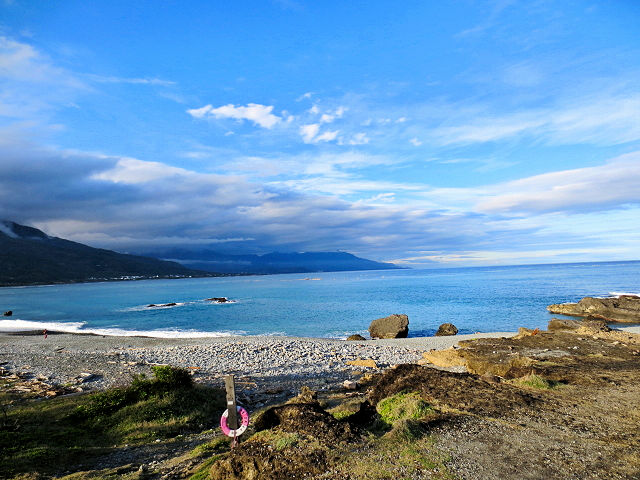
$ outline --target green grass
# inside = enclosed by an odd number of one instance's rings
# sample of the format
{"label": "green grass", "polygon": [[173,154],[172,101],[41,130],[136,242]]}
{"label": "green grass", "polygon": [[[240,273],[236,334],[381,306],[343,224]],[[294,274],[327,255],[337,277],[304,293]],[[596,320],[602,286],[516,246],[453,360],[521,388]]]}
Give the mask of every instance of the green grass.
{"label": "green grass", "polygon": [[160,367],[154,371],[154,379],[136,378],[129,387],[113,389],[93,394],[40,400],[20,400],[0,392],[0,404],[15,403],[6,410],[7,416],[0,424],[0,479],[23,473],[54,473],[70,469],[80,463],[86,466],[91,463],[91,459],[118,446],[151,442],[157,439],[173,438],[178,435],[202,430],[219,416],[225,405],[223,391],[192,385],[188,372],[170,367]]}
{"label": "green grass", "polygon": [[381,420],[389,425],[393,425],[400,420],[418,420],[425,417],[434,412],[434,409],[420,397],[419,393],[415,392],[402,392],[386,398],[382,400],[376,405],[376,409],[381,418]]}
{"label": "green grass", "polygon": [[535,374],[531,374],[524,377],[519,378],[511,380],[511,383],[520,386],[532,388],[542,390],[548,390],[556,388],[562,385],[563,383],[552,380],[547,379],[539,375]]}
{"label": "green grass", "polygon": [[276,450],[279,451],[294,447],[301,443],[303,440],[299,434],[295,433],[281,432],[274,430],[264,430],[259,432],[258,432],[251,436],[251,441],[258,441],[270,445]]}

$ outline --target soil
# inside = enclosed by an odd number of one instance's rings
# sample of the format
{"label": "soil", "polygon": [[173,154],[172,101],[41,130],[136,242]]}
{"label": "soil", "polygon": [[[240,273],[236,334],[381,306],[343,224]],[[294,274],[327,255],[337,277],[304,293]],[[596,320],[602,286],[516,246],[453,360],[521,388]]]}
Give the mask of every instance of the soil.
{"label": "soil", "polygon": [[[411,364],[402,365],[369,379],[367,394],[359,412],[346,419],[353,428],[345,435],[343,422],[330,421],[315,407],[298,407],[301,415],[282,415],[290,406],[272,408],[269,414],[274,418],[286,417],[286,422],[273,421],[265,426],[316,437],[322,445],[344,436],[351,438],[354,454],[365,440],[354,441],[354,432],[374,419],[376,404],[382,399],[403,391],[415,391],[437,411],[422,426],[429,430],[439,448],[450,456],[447,466],[456,477],[469,479],[639,479],[640,473],[640,335],[583,328],[566,332],[523,332],[519,337],[477,340],[463,343],[454,351],[472,373],[457,373]],[[318,467],[330,468],[332,458],[319,450],[305,457],[302,451],[288,450],[294,469],[282,465],[281,454],[251,440],[213,467],[218,478],[293,478],[277,476],[272,468],[277,465],[289,474],[313,478],[318,475]],[[541,378],[544,383],[537,388],[526,385],[524,379]],[[349,445],[341,448],[341,455],[349,455]],[[314,417],[313,426],[304,424]],[[311,410],[302,416],[303,408]]]}
{"label": "soil", "polygon": [[[340,465],[363,456],[372,448],[372,437],[378,416],[375,406],[383,399],[400,392],[419,392],[421,398],[434,408],[432,413],[421,421],[420,427],[446,459],[446,478],[501,480],[516,479],[640,479],[640,335],[606,329],[585,322],[566,330],[543,332],[522,330],[519,336],[508,338],[483,338],[464,342],[440,355],[430,351],[425,357],[436,363],[440,360],[468,370],[462,373],[433,368],[439,365],[404,364],[380,373],[361,377],[359,391],[308,391],[285,404],[268,407],[251,425],[252,436],[247,433],[238,447],[211,460],[209,465],[185,453],[200,441],[210,440],[212,433],[113,453],[101,459],[100,468],[128,468],[127,478],[187,478],[199,469],[206,468],[206,478],[247,479],[329,478],[330,472],[340,472],[340,478],[362,478],[355,474],[344,473]],[[326,409],[349,406],[355,413],[338,420]],[[402,478],[432,478],[433,471],[402,472]],[[380,458],[395,455],[392,451],[380,451]]]}

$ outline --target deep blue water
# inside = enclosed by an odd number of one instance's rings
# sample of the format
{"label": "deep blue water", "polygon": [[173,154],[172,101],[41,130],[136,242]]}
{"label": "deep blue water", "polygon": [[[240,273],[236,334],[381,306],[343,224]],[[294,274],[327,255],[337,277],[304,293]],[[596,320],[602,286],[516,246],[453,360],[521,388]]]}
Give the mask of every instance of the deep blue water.
{"label": "deep blue water", "polygon": [[[191,279],[134,281],[47,286],[0,288],[0,311],[13,310],[13,317],[0,320],[0,330],[47,328],[51,330],[88,331],[111,334],[130,334],[141,332],[156,336],[183,336],[229,334],[268,334],[319,337],[343,337],[352,333],[365,334],[371,320],[394,313],[403,313],[409,316],[410,336],[432,335],[441,323],[453,322],[462,333],[517,330],[519,326],[544,328],[551,317],[544,308],[549,304],[576,301],[585,296],[606,296],[614,294],[640,292],[640,261],[551,265],[325,273]],[[233,299],[237,303],[216,305],[203,300],[213,296]],[[156,309],[145,308],[148,303],[180,303],[176,307]]]}

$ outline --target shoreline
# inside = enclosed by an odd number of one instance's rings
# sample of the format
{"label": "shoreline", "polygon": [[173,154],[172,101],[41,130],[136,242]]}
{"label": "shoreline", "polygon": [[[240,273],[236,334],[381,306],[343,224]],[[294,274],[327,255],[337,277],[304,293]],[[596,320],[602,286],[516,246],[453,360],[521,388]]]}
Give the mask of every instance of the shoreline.
{"label": "shoreline", "polygon": [[[355,341],[347,341],[338,339],[279,336],[239,336],[192,338],[130,337],[67,333],[53,333],[45,339],[40,331],[36,336],[31,331],[24,334],[0,332],[0,375],[11,375],[40,386],[35,390],[43,391],[54,390],[58,393],[85,392],[126,385],[137,375],[152,376],[152,366],[167,364],[188,369],[197,383],[213,386],[223,386],[223,375],[234,374],[238,382],[241,401],[249,407],[258,407],[294,396],[304,384],[315,390],[329,390],[340,388],[345,380],[358,380],[363,374],[380,372],[399,364],[417,362],[425,351],[451,348],[461,341],[476,338],[497,338],[514,336],[517,332],[494,332],[435,337],[417,337]],[[358,360],[374,360],[376,367],[347,364]],[[619,330],[640,334],[640,327],[623,327]],[[454,367],[454,371],[463,371],[464,367]]]}
{"label": "shoreline", "polygon": [[[317,390],[338,389],[345,380],[356,380],[365,373],[378,372],[402,363],[413,363],[421,358],[423,352],[432,349],[446,349],[465,339],[510,336],[516,332],[498,332],[440,337],[415,337],[400,339],[349,341],[336,339],[268,336],[239,336],[195,338],[124,337],[61,333],[54,334],[45,339],[40,331],[38,335],[1,332],[0,337],[0,373],[43,384],[43,391],[48,386],[74,392],[92,391],[128,384],[135,375],[152,375],[151,367],[162,363],[189,369],[197,383],[222,387],[224,374],[234,374],[239,384],[239,393],[245,405],[257,407],[295,395],[303,384]],[[376,368],[346,364],[356,360],[374,360]]]}

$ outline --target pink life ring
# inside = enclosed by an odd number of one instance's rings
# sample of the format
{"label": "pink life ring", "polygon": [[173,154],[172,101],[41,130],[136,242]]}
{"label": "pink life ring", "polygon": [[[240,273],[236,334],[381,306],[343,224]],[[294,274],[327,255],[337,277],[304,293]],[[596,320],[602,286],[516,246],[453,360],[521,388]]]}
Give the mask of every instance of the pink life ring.
{"label": "pink life ring", "polygon": [[225,435],[233,438],[240,435],[245,432],[249,423],[249,415],[247,411],[241,406],[237,406],[237,413],[239,416],[240,425],[238,429],[234,430],[230,429],[227,424],[228,413],[228,409],[222,414],[220,422],[220,426],[222,430]]}

